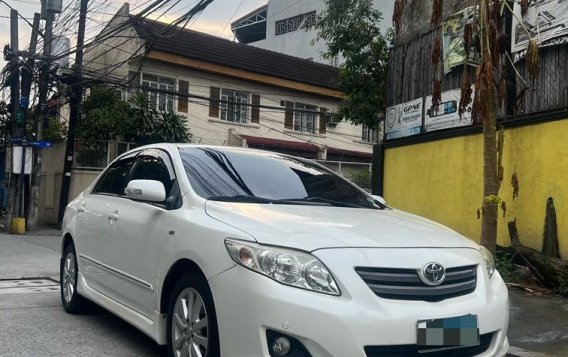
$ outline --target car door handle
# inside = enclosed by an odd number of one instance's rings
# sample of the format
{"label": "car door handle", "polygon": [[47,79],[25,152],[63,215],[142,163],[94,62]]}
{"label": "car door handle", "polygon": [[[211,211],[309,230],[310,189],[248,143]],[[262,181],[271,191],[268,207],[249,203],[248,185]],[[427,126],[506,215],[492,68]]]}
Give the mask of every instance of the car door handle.
{"label": "car door handle", "polygon": [[81,214],[85,212],[85,208],[86,207],[82,206],[77,209],[77,210],[79,214]]}

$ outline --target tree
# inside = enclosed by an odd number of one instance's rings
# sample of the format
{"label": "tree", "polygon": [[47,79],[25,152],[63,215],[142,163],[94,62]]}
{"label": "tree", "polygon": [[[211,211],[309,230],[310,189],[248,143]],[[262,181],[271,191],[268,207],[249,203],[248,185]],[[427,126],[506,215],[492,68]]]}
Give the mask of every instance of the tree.
{"label": "tree", "polygon": [[323,55],[327,58],[343,57],[345,61],[340,67],[340,72],[337,84],[344,96],[334,117],[340,119],[347,118],[355,124],[363,124],[375,129],[379,126],[379,117],[385,106],[385,87],[386,83],[390,40],[393,32],[381,33],[380,26],[382,19],[381,12],[373,8],[371,0],[324,0],[325,9],[318,17],[315,27],[318,32],[317,39],[327,42],[328,49]]}
{"label": "tree", "polygon": [[98,86],[91,89],[91,93],[83,103],[83,110],[84,116],[78,126],[78,138],[91,141],[102,140],[124,140],[141,145],[160,142],[191,142],[192,138],[191,134],[186,126],[185,119],[177,113],[157,110],[150,97],[145,92],[136,92],[129,102],[122,101],[118,92],[108,86]]}
{"label": "tree", "polygon": [[125,133],[125,139],[136,143],[140,145],[144,145],[159,141],[157,137],[158,115],[155,105],[150,99],[150,96],[140,91],[138,91],[132,98],[129,103],[130,106],[129,110],[130,118],[129,117],[128,129]]}
{"label": "tree", "polygon": [[165,111],[158,111],[148,94],[143,92],[139,91],[133,97],[129,103],[129,119],[124,137],[128,140],[136,143],[142,145],[159,142],[192,142],[192,136],[186,127],[184,118],[177,113]]}
{"label": "tree", "polygon": [[[504,170],[502,165],[503,135],[502,130],[498,136],[497,123],[498,109],[505,104],[506,94],[507,66],[511,65],[507,58],[511,40],[504,29],[504,15],[513,16],[512,0],[470,0],[464,2],[463,6],[470,5],[474,15],[472,21],[466,24],[464,29],[463,42],[466,52],[466,58],[470,58],[470,51],[477,51],[479,58],[472,82],[470,76],[469,63],[464,64],[459,111],[461,115],[471,103],[471,84],[474,83],[473,116],[474,122],[483,124],[483,196],[481,208],[481,232],[480,243],[495,254],[497,237],[497,225],[499,205],[505,211],[506,205],[499,195]],[[530,39],[526,59],[526,64],[530,75],[534,77],[538,71],[538,48],[529,31],[525,29]],[[443,0],[433,0],[433,7],[431,23],[438,28],[442,21]],[[432,56],[433,65],[439,67],[441,56],[440,36],[436,36]],[[441,88],[439,80],[433,82],[433,94],[432,106],[435,110],[441,101]],[[397,0],[398,14],[402,13],[406,0]],[[523,0],[521,3],[523,14],[529,6],[529,2]]]}
{"label": "tree", "polygon": [[77,137],[90,140],[115,140],[119,137],[123,137],[128,130],[129,122],[129,115],[130,107],[127,103],[121,100],[120,93],[109,87],[103,86],[96,86],[90,89],[90,93],[83,102],[82,107],[83,117],[80,121],[77,130]]}

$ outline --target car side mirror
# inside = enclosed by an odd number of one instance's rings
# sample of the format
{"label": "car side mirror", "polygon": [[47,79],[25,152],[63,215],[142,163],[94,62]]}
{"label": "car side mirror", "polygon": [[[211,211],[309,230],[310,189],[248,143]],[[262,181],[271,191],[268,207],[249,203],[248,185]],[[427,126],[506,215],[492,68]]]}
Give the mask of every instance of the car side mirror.
{"label": "car side mirror", "polygon": [[386,200],[381,196],[375,195],[371,195],[374,199],[381,203],[381,204],[386,205]]}
{"label": "car side mirror", "polygon": [[126,197],[132,200],[138,201],[160,203],[165,201],[166,197],[165,188],[162,182],[155,180],[131,180],[128,184],[124,191],[125,191]]}

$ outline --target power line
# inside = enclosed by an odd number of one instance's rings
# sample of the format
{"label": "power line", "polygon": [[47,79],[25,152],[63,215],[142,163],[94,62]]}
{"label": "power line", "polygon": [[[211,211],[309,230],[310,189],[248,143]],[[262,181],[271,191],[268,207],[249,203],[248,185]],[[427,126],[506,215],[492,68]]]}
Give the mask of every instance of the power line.
{"label": "power line", "polygon": [[[132,84],[128,86],[132,89],[138,89],[154,93],[158,93],[170,95],[180,98],[186,99],[190,103],[207,107],[209,106],[209,102],[225,103],[226,104],[235,105],[233,101],[218,99],[213,99],[209,97],[185,93],[181,93],[178,91],[173,91],[155,88],[151,88],[141,85]],[[281,123],[280,118],[267,114],[271,111],[275,113],[289,112],[296,113],[303,113],[317,115],[326,115],[330,113],[326,112],[291,108],[274,107],[276,106],[259,105],[248,103],[246,104],[242,103],[241,106],[265,109],[262,113],[265,116],[275,118],[275,120],[266,119],[266,120]],[[354,145],[352,138],[358,138],[358,136],[339,133],[329,133],[335,136],[349,138],[348,141],[338,139],[334,139],[344,143]],[[297,139],[308,142],[313,142],[307,139],[301,138],[296,135],[267,126],[263,124],[257,124],[259,125]],[[108,78],[101,83],[111,84],[120,87],[124,86],[122,82],[117,82],[112,79]],[[250,119],[251,112],[247,113],[248,119]]]}

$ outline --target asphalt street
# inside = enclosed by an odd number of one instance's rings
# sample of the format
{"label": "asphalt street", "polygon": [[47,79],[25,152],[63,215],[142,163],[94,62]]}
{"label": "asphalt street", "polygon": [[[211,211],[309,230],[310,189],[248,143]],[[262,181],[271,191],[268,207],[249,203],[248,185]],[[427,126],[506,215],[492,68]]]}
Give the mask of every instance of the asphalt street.
{"label": "asphalt street", "polygon": [[[54,231],[46,234],[19,236],[0,234],[0,356],[164,356],[166,351],[141,332],[120,319],[100,308],[94,308],[92,313],[84,315],[68,315],[61,307],[58,282],[60,250],[60,239]],[[568,300],[564,298],[531,296],[511,288],[511,318],[509,338],[512,345],[510,356],[525,357],[568,356]]]}
{"label": "asphalt street", "polygon": [[118,318],[101,309],[96,309],[88,315],[70,315],[64,312],[61,306],[58,283],[51,279],[58,279],[59,249],[60,241],[58,237],[44,236],[12,236],[1,234],[0,242],[0,356],[165,356],[165,351],[142,333]]}

